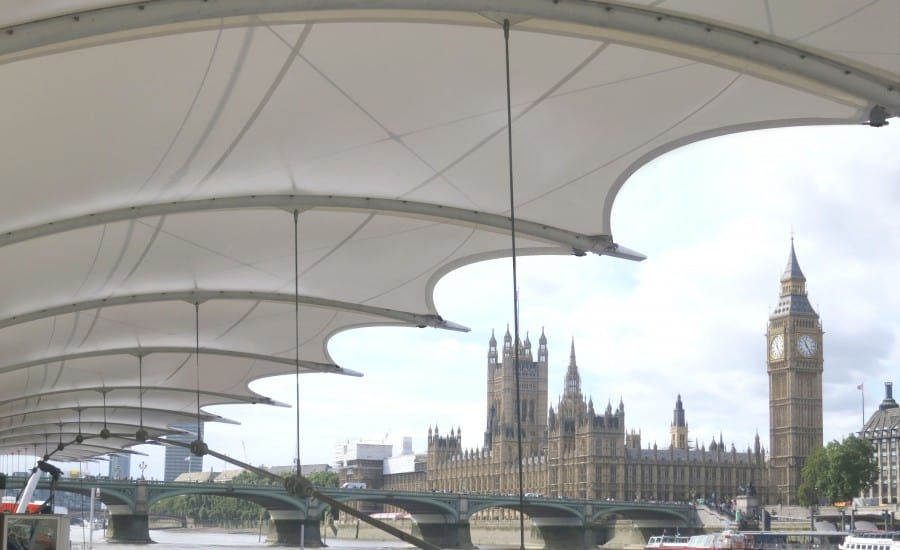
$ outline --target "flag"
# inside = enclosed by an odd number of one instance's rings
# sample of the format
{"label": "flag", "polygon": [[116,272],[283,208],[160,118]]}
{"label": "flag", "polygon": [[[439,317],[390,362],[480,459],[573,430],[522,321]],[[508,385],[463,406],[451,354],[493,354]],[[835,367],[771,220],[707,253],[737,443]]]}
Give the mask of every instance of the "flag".
{"label": "flag", "polygon": [[862,390],[863,388],[863,384],[861,383],[857,385],[857,390]]}

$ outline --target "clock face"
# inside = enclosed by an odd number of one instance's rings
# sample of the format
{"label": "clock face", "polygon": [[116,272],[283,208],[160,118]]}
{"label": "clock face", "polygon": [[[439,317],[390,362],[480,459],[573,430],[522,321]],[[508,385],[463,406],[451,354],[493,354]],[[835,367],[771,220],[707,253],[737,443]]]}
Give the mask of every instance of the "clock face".
{"label": "clock face", "polygon": [[783,336],[779,334],[775,336],[771,339],[770,350],[770,356],[774,359],[779,359],[783,357],[784,353],[784,340]]}
{"label": "clock face", "polygon": [[817,349],[816,341],[811,335],[801,335],[797,342],[797,349],[801,356],[806,357],[813,357],[816,353],[816,347]]}

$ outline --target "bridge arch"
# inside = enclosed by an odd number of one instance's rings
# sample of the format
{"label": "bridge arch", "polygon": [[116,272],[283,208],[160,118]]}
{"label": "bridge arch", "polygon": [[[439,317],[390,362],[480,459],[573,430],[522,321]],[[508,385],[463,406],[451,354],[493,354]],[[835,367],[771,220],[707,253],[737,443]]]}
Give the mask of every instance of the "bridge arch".
{"label": "bridge arch", "polygon": [[[98,493],[98,499],[107,506],[126,506],[132,510],[135,508],[136,503],[133,492],[104,486]],[[81,486],[68,483],[70,484],[60,484],[56,489],[57,491],[70,493],[89,497],[91,489],[95,487],[94,485],[85,485]],[[50,488],[48,483],[42,481],[37,487],[44,489]]]}
{"label": "bridge arch", "polygon": [[[574,518],[581,522],[585,521],[585,513],[574,506],[562,503],[546,502],[532,502],[526,501],[522,512],[531,517],[561,517]],[[518,503],[502,502],[486,500],[481,502],[477,502],[471,505],[469,513],[470,516],[489,509],[499,508],[519,511]]]}
{"label": "bridge arch", "polygon": [[410,494],[400,494],[388,492],[362,491],[349,492],[343,490],[339,492],[328,492],[329,496],[344,503],[357,502],[372,502],[394,506],[410,513],[413,517],[427,515],[440,515],[450,520],[457,521],[460,516],[459,509],[446,499],[435,498],[427,494],[418,495]]}
{"label": "bridge arch", "polygon": [[468,495],[463,495],[448,493],[424,493],[372,490],[322,489],[322,493],[343,503],[356,502],[372,502],[391,505],[408,512],[413,519],[412,536],[419,538],[441,548],[472,548],[468,517]]}
{"label": "bridge arch", "polygon": [[617,515],[627,519],[638,519],[642,517],[653,516],[667,516],[683,522],[685,526],[691,526],[693,518],[693,510],[685,504],[684,508],[675,508],[670,505],[660,506],[637,506],[626,503],[621,503],[620,505],[604,506],[594,511],[590,518],[591,522],[600,522],[606,517],[613,515]]}
{"label": "bridge arch", "polygon": [[236,498],[257,504],[268,510],[275,509],[281,510],[288,509],[298,510],[309,513],[309,504],[306,499],[298,500],[286,492],[282,494],[270,490],[259,490],[249,486],[241,486],[201,483],[189,483],[174,485],[168,482],[162,490],[153,490],[150,483],[151,490],[148,495],[148,508],[157,502],[179,496],[198,495]]}
{"label": "bridge arch", "polygon": [[528,498],[521,504],[517,501],[512,502],[508,499],[488,498],[478,498],[470,509],[471,514],[494,508],[500,508],[521,511],[530,518],[532,526],[539,534],[548,548],[593,548],[600,541],[589,518],[592,503],[588,501],[577,501],[542,498]]}

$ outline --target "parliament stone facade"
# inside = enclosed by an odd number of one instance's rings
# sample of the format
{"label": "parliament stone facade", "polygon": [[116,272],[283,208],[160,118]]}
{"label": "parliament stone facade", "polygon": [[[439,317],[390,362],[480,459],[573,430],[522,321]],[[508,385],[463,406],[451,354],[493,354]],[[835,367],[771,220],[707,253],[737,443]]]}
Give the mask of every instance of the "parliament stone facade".
{"label": "parliament stone facade", "polygon": [[[739,451],[720,440],[689,448],[685,411],[680,395],[676,399],[671,428],[672,440],[669,448],[642,447],[640,432],[626,430],[625,405],[621,400],[615,408],[609,402],[603,411],[596,410],[592,399],[583,395],[574,344],[571,348],[562,397],[544,416],[537,413],[539,405],[547,402],[548,357],[546,337],[542,332],[535,355],[529,339],[520,344],[518,358],[522,412],[523,477],[525,491],[552,497],[629,500],[686,501],[696,498],[726,500],[734,497],[739,487],[764,486],[766,475],[766,457],[757,437],[754,448]],[[501,350],[492,335],[488,350],[488,413],[483,447],[467,450],[462,447],[460,430],[452,430],[446,435],[429,428],[427,462],[423,489],[437,491],[518,494],[518,477],[515,405],[515,356],[511,334],[506,333]]]}
{"label": "parliament stone facade", "polygon": [[[668,449],[642,445],[640,431],[626,429],[625,402],[597,410],[592,399],[583,393],[573,341],[571,346],[562,396],[556,404],[548,405],[549,356],[546,336],[542,331],[535,351],[528,337],[517,344],[507,328],[501,347],[493,334],[488,344],[487,363],[486,425],[481,448],[463,449],[461,429],[441,433],[437,427],[428,428],[426,467],[410,475],[385,475],[382,481],[385,489],[511,494],[519,494],[517,429],[521,429],[523,491],[552,497],[627,500],[684,501],[703,498],[713,502],[726,502],[753,485],[765,503],[795,503],[800,469],[811,450],[822,443],[822,331],[818,316],[810,305],[792,242],[788,263],[781,280],[780,302],[770,317],[766,343],[767,370],[770,384],[770,452],[768,458],[757,434],[752,448],[738,450],[733,443],[727,446],[721,436],[706,444],[691,442],[684,404],[679,394],[675,399]],[[516,407],[517,382],[521,406]]]}

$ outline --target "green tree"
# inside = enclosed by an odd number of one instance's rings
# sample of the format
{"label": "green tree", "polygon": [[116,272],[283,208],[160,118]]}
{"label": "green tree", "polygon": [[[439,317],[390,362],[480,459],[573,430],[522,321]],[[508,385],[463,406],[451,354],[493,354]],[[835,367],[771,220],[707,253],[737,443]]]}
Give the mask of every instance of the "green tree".
{"label": "green tree", "polygon": [[[265,485],[271,485],[281,483],[271,478],[257,473],[250,471],[245,471],[234,477],[233,484]],[[260,466],[260,468],[265,468],[264,466]]]}
{"label": "green tree", "polygon": [[804,505],[816,504],[819,496],[825,496],[830,502],[847,501],[859,495],[861,491],[868,488],[877,478],[878,471],[872,444],[867,440],[851,435],[841,442],[833,441],[823,448],[816,449],[808,458],[801,473],[801,484],[798,491],[798,501]]}
{"label": "green tree", "polygon": [[316,471],[318,472],[313,472],[307,477],[312,484],[319,487],[328,487],[335,488],[339,486],[340,480],[338,473],[333,471]]}
{"label": "green tree", "polygon": [[[150,508],[152,513],[187,517],[198,523],[230,526],[242,523],[257,524],[266,513],[264,508],[250,501],[238,498],[214,495],[190,494],[168,498],[155,503]],[[245,471],[235,477],[232,483],[236,485],[279,485],[281,480],[261,475],[255,472]],[[323,487],[338,487],[340,477],[334,472],[317,472],[308,476],[313,484]]]}
{"label": "green tree", "polygon": [[821,493],[819,488],[823,486],[825,480],[828,476],[828,457],[826,448],[822,447],[815,448],[807,459],[805,464],[801,472],[801,483],[798,489],[798,500],[801,505],[806,506],[810,506],[817,503]]}
{"label": "green tree", "polygon": [[151,507],[151,513],[187,517],[196,522],[214,524],[221,526],[230,526],[242,523],[253,523],[263,516],[265,511],[262,507],[252,502],[238,498],[213,495],[201,495],[194,494],[176,496],[156,502]]}
{"label": "green tree", "polygon": [[832,448],[829,444],[829,459],[831,467],[831,479],[830,492],[826,493],[832,502],[849,500],[859,495],[861,490],[868,489],[878,476],[878,469],[873,446],[868,440],[850,435],[841,444]]}

